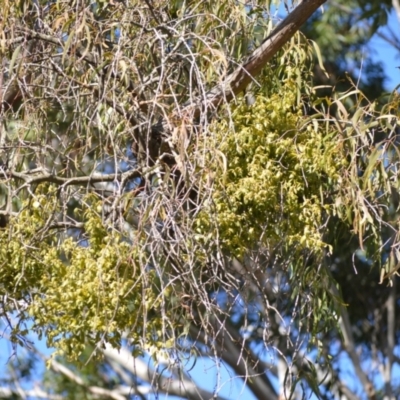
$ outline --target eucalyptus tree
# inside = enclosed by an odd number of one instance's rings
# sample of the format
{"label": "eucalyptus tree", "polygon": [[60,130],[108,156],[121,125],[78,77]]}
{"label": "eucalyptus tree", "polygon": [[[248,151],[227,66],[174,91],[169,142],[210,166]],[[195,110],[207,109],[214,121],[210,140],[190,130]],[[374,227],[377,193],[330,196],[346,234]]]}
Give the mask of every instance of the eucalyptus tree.
{"label": "eucalyptus tree", "polygon": [[[4,329],[11,342],[29,347],[26,336],[32,329],[70,363],[88,364],[89,372],[79,372],[73,364],[63,365],[55,358],[47,362],[52,371],[62,374],[62,383],[25,394],[51,398],[79,390],[82,396],[114,398],[165,393],[198,399],[218,396],[219,388],[200,390],[191,380],[183,360],[204,357],[222,358],[259,399],[315,392],[320,396],[357,396],[358,386],[351,387],[342,379],[340,363],[331,360],[338,328],[345,339],[338,348],[348,352],[363,390],[372,399],[378,391],[359,358],[351,320],[340,293],[342,281],[354,276],[360,262],[381,265],[381,280],[394,281],[398,248],[396,215],[398,205],[397,94],[378,112],[357,88],[320,101],[311,82],[315,47],[298,30],[325,1],[309,0],[293,7],[282,21],[276,21],[280,4],[260,1],[97,1],[70,0],[66,1],[3,1],[1,99],[1,178],[0,283]],[[385,394],[395,396],[390,373],[394,363],[396,295],[393,291],[387,325],[389,346],[376,356],[384,358]],[[147,351],[159,363],[164,359],[166,368],[145,366],[139,356]],[[347,242],[359,259],[351,263],[337,248]],[[24,395],[23,388],[3,390],[4,396]],[[339,260],[346,270],[336,270]],[[274,375],[280,384],[271,384]]]}
{"label": "eucalyptus tree", "polygon": [[326,3],[323,13],[314,14],[302,30],[306,36],[316,41],[321,49],[321,58],[323,59],[325,68],[330,75],[326,75],[316,64],[314,82],[320,85],[330,85],[322,90],[330,94],[332,89],[343,91],[349,88],[349,77],[357,85],[370,100],[375,100],[385,92],[386,74],[395,75],[395,65],[388,66],[388,71],[384,71],[383,61],[377,55],[376,46],[376,39],[380,38],[381,44],[387,49],[399,50],[400,39],[393,24],[389,24],[390,17],[394,12],[396,1],[385,1],[381,2],[357,0],[348,1],[336,0]]}

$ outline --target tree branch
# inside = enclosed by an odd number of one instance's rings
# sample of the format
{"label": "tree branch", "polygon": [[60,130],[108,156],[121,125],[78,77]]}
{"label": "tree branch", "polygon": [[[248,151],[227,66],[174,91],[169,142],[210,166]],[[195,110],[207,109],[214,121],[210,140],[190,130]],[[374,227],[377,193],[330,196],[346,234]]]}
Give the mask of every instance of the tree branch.
{"label": "tree branch", "polygon": [[126,396],[121,394],[115,390],[109,390],[105,388],[86,384],[83,379],[74,373],[69,369],[65,366],[52,359],[50,364],[52,369],[56,372],[60,373],[67,377],[71,381],[78,385],[83,387],[90,393],[96,397],[105,397],[116,400],[126,400]]}
{"label": "tree branch", "polygon": [[139,169],[135,169],[123,173],[103,174],[97,172],[89,176],[85,176],[68,178],[61,177],[50,173],[45,173],[38,175],[33,175],[26,173],[21,173],[14,171],[6,172],[8,171],[1,171],[6,179],[9,176],[23,180],[27,184],[39,184],[45,182],[53,183],[64,186],[79,185],[88,185],[101,182],[112,182],[119,179],[125,181],[129,179],[133,179],[145,175],[143,171]]}
{"label": "tree branch", "polygon": [[[196,118],[205,110],[216,110],[221,104],[229,102],[238,94],[242,92],[255,78],[272,58],[283,46],[301,27],[318,8],[328,0],[304,0],[279,24],[275,28],[271,33],[255,51],[232,73],[226,77],[224,82],[216,86],[207,92],[205,96],[195,101],[190,101],[185,104],[182,110],[175,110],[175,115],[191,115],[192,118]],[[171,129],[170,121],[166,119],[162,119],[156,124],[152,126],[151,130],[154,135],[162,134],[168,137]],[[151,148],[150,154],[159,154],[159,149]],[[155,140],[154,146],[160,146]]]}
{"label": "tree branch", "polygon": [[399,0],[392,0],[392,3],[393,7],[395,10],[399,23],[400,23],[400,4]]}
{"label": "tree branch", "polygon": [[[43,399],[52,400],[62,400],[65,398],[61,395],[55,394],[51,394],[44,391],[39,388],[35,388],[30,390],[24,390],[23,395],[27,398]],[[21,397],[22,393],[19,390],[7,388],[0,388],[0,399],[15,399]]]}
{"label": "tree branch", "polygon": [[[263,42],[247,59],[243,64],[238,67],[235,71],[226,77],[223,83],[216,86],[207,92],[204,98],[186,103],[181,111],[185,114],[190,114],[194,117],[199,116],[202,110],[206,110],[215,109],[223,103],[231,101],[237,94],[243,91],[246,87],[260,72],[272,58],[282,47],[301,27],[318,8],[328,0],[304,0],[281,22]],[[27,29],[20,29],[26,34],[28,38],[39,40],[43,40],[58,46],[62,47],[63,43],[57,38]],[[9,89],[4,95],[2,101],[3,108],[8,109],[14,99],[21,96],[20,90],[17,85]],[[153,133],[170,133],[170,121],[164,119],[155,124],[151,129]],[[84,59],[90,63],[96,63],[96,56],[92,54],[84,54]],[[158,151],[154,152],[150,150],[151,154],[158,154]],[[133,119],[128,116],[124,116],[129,120]],[[181,114],[176,109],[175,114]],[[160,145],[153,143],[153,146]]]}
{"label": "tree branch", "polygon": [[272,32],[263,42],[260,47],[255,50],[242,65],[237,68],[234,72],[227,77],[223,86],[218,86],[211,90],[207,95],[207,100],[206,104],[200,104],[201,107],[219,106],[224,100],[230,101],[234,96],[243,91],[246,87],[261,71],[272,58],[283,46],[301,27],[318,8],[328,0],[305,0],[294,9]]}
{"label": "tree branch", "polygon": [[387,361],[384,370],[384,378],[386,395],[390,400],[392,397],[392,370],[394,358],[395,339],[396,333],[395,323],[396,319],[395,310],[396,312],[396,279],[393,279],[393,285],[390,289],[389,297],[388,297],[386,305],[387,311],[387,352],[386,357]]}
{"label": "tree branch", "polygon": [[[254,354],[238,331],[230,325],[229,321],[225,321],[223,329],[218,325],[219,323],[216,318],[212,318],[215,332],[216,342],[213,346],[216,350],[217,354],[235,371],[238,376],[245,380],[247,384],[253,393],[258,399],[269,400],[277,400],[278,398],[272,385],[267,376],[261,360]],[[200,339],[203,343],[207,345],[207,341],[203,338],[199,329],[192,325],[190,329],[192,338]]]}
{"label": "tree branch", "polygon": [[145,362],[138,358],[134,358],[129,351],[123,348],[116,350],[107,344],[105,349],[102,351],[107,358],[116,362],[123,366],[127,370],[138,377],[141,380],[152,383],[162,392],[167,393],[173,396],[185,397],[189,400],[206,400],[211,399],[220,400],[224,400],[224,398],[208,391],[199,388],[195,383],[184,378],[178,379],[172,379],[168,377],[165,377],[149,368],[149,367]]}
{"label": "tree branch", "polygon": [[249,56],[245,62],[241,65],[232,73],[226,77],[225,82],[221,85],[217,85],[206,94],[206,98],[193,105],[192,102],[186,105],[186,111],[191,110],[196,117],[202,109],[216,108],[225,101],[228,102],[236,95],[243,91],[261,71],[272,58],[283,46],[301,27],[318,8],[328,0],[305,0],[300,4],[279,24],[275,28],[271,33],[253,53]]}
{"label": "tree branch", "polygon": [[[359,378],[362,385],[369,399],[375,399],[375,393],[374,388],[368,377],[361,367],[360,359],[356,351],[354,340],[351,328],[351,324],[349,316],[346,308],[342,305],[340,305],[341,316],[339,321],[344,340],[345,349],[346,349],[351,359],[356,373]],[[334,285],[331,286],[334,295],[340,298],[339,292]]]}

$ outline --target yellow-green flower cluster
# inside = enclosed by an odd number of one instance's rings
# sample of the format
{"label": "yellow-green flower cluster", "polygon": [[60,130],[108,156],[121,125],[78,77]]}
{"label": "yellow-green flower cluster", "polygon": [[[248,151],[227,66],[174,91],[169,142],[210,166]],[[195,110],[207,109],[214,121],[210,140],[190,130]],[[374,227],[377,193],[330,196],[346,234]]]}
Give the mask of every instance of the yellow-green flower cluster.
{"label": "yellow-green flower cluster", "polygon": [[[46,337],[48,345],[56,348],[59,353],[64,354],[71,359],[77,359],[87,346],[95,347],[106,342],[119,347],[122,335],[126,333],[133,343],[139,344],[144,343],[158,347],[166,346],[162,338],[163,324],[160,309],[161,302],[167,293],[161,294],[155,271],[146,267],[146,259],[139,242],[136,246],[129,243],[116,230],[106,229],[100,215],[96,211],[97,207],[95,194],[84,203],[88,205],[82,212],[85,223],[85,233],[89,240],[88,246],[84,247],[70,238],[66,239],[56,235],[41,237],[39,227],[43,226],[57,203],[52,196],[39,195],[34,203],[25,208],[17,217],[10,222],[10,231],[6,230],[0,231],[0,256],[3,262],[0,274],[0,287],[16,299],[27,298],[28,308],[26,318],[31,317],[34,323],[34,328]],[[19,334],[17,329],[13,334]]]}
{"label": "yellow-green flower cluster", "polygon": [[[242,100],[232,114],[233,127],[224,119],[215,126],[214,135],[210,140],[209,163],[204,171],[212,171],[213,179],[212,200],[198,217],[197,226],[198,233],[206,235],[211,231],[216,230],[224,248],[234,255],[240,257],[248,250],[260,244],[272,246],[282,241],[293,248],[302,249],[307,248],[318,251],[324,248],[321,233],[325,212],[329,210],[329,203],[326,199],[325,192],[328,186],[336,182],[343,164],[340,155],[340,143],[335,137],[324,134],[324,130],[315,121],[308,123],[301,110],[296,108],[296,98],[295,91],[289,83],[279,92],[267,98],[258,94],[255,104],[249,108]],[[213,149],[215,142],[219,144],[217,151]]]}

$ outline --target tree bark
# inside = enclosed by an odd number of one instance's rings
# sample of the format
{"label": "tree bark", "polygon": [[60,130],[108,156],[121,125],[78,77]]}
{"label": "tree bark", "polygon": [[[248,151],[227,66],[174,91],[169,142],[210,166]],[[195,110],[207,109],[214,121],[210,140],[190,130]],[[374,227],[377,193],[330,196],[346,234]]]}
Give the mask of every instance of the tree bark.
{"label": "tree bark", "polygon": [[[191,101],[183,106],[182,110],[175,110],[176,117],[189,115],[194,120],[203,110],[216,110],[221,104],[229,102],[238,94],[242,92],[255,78],[279,50],[284,46],[319,7],[328,0],[304,0],[279,24],[275,28],[271,33],[253,53],[238,67],[232,73],[228,75],[223,83],[209,90],[205,96],[195,101]],[[171,129],[171,122],[165,119],[152,127],[152,132],[153,136],[157,136],[161,134],[165,137],[169,136]],[[149,148],[149,154],[159,154],[159,149]],[[158,145],[159,141],[153,140]]]}

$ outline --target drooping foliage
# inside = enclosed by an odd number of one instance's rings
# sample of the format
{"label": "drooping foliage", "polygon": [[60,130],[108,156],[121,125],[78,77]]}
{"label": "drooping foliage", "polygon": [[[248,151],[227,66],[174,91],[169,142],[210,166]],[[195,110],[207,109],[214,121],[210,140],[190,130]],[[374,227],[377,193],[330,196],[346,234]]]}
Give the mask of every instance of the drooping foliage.
{"label": "drooping foliage", "polygon": [[[321,85],[320,92],[328,96],[332,96],[332,89],[343,92],[351,87],[350,80],[357,83],[357,87],[362,90],[365,96],[372,101],[379,99],[387,87],[387,75],[393,75],[395,66],[388,65],[388,71],[384,71],[384,63],[379,58],[376,47],[378,37],[387,50],[392,47],[397,50],[399,49],[399,39],[394,28],[388,25],[390,14],[395,11],[393,6],[396,2],[388,1],[372,1],[358,0],[346,1],[338,0],[334,4],[326,3],[323,12],[316,13],[307,23],[302,30],[305,35],[316,41],[321,50],[319,57],[324,61],[324,69],[329,72],[326,74],[317,63],[314,70],[314,79],[317,84]],[[389,88],[391,91],[395,86]]]}
{"label": "drooping foliage", "polygon": [[[392,277],[399,256],[396,218],[398,211],[398,96],[394,95],[382,110],[369,103],[357,89],[320,100],[313,87],[312,72],[315,46],[301,34],[294,35],[246,89],[217,104],[209,102],[210,96],[271,31],[274,19],[266,1],[249,6],[233,0],[216,1],[90,2],[72,0],[63,2],[4,2],[6,19],[1,20],[7,46],[0,49],[7,64],[3,68],[1,182],[0,287],[3,294],[4,314],[17,316],[16,324],[10,326],[12,340],[23,342],[28,324],[69,360],[80,360],[89,347],[98,356],[110,345],[118,349],[125,338],[136,355],[146,349],[187,351],[201,338],[211,348],[219,339],[219,331],[234,322],[253,327],[248,337],[265,346],[273,346],[280,322],[289,330],[287,364],[296,364],[296,352],[319,342],[318,335],[338,326],[342,304],[331,259],[338,254],[340,228],[356,247],[359,258],[383,267],[381,277]],[[355,266],[348,264],[348,273],[352,275]],[[293,372],[292,390],[297,385]]]}

